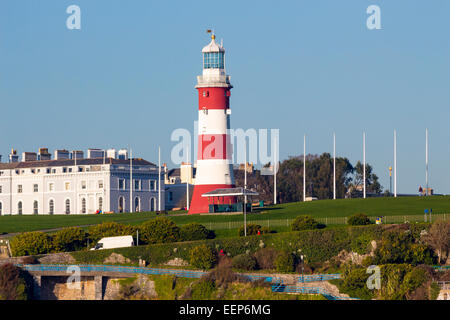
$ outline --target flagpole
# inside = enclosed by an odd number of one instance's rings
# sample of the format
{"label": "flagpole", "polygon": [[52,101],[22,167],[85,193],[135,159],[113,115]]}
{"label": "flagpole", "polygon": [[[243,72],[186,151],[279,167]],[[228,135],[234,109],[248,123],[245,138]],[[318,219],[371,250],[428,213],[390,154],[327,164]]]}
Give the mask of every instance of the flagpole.
{"label": "flagpole", "polygon": [[429,195],[428,190],[428,158],[429,154],[428,153],[428,128],[426,128],[426,196],[428,196]]}
{"label": "flagpole", "polygon": [[303,200],[305,203],[306,199],[306,133],[304,136],[304,143],[303,160]]}
{"label": "flagpole", "polygon": [[366,162],[365,145],[365,132],[363,132],[363,197],[365,200],[366,196]]}
{"label": "flagpole", "polygon": [[161,163],[160,154],[160,145],[158,148],[158,173],[159,171],[158,178],[158,210],[160,213],[161,209],[161,166],[160,161]]}
{"label": "flagpole", "polygon": [[[189,194],[189,184],[191,173],[191,171],[190,170],[188,177],[188,178],[186,182],[186,205],[188,211],[189,209],[189,199],[190,201]],[[187,166],[189,163],[189,147],[187,149]]]}
{"label": "flagpole", "polygon": [[133,200],[132,196],[133,192],[133,180],[132,163],[132,150],[130,147],[130,213],[133,213]]}
{"label": "flagpole", "polygon": [[397,197],[397,153],[397,147],[396,134],[396,130],[394,130],[394,197]]}
{"label": "flagpole", "polygon": [[[277,191],[277,181],[276,177],[277,173],[277,145],[275,140],[274,157],[274,163],[273,167],[274,173],[274,204],[277,204],[277,195],[276,197]],[[246,153],[246,150],[245,151]]]}
{"label": "flagpole", "polygon": [[[246,213],[247,197],[246,193],[247,185],[247,144],[245,140],[244,145],[245,158],[244,171],[244,234],[245,238],[247,236],[246,223]],[[275,203],[276,205],[276,198],[275,193],[274,191]],[[274,179],[276,179],[276,177],[274,174]],[[276,182],[275,185],[276,187]]]}
{"label": "flagpole", "polygon": [[336,140],[335,133],[333,133],[333,199],[336,199]]}

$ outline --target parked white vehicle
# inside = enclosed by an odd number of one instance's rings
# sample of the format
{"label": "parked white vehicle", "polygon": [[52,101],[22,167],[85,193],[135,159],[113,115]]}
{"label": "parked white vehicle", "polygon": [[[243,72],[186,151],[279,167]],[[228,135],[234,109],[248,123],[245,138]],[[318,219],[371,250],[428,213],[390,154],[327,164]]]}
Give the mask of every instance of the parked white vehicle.
{"label": "parked white vehicle", "polygon": [[132,236],[119,236],[115,237],[106,237],[99,240],[95,247],[90,249],[91,250],[113,249],[115,248],[130,247],[134,246],[134,241]]}

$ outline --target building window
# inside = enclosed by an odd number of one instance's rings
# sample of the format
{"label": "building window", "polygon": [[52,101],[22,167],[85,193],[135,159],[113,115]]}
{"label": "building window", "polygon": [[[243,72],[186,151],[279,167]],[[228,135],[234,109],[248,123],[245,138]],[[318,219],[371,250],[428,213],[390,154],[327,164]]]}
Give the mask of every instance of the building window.
{"label": "building window", "polygon": [[17,193],[22,193],[23,190],[22,185],[18,185],[17,188]]}
{"label": "building window", "polygon": [[33,192],[38,192],[38,184],[34,184],[33,187]]}
{"label": "building window", "polygon": [[46,171],[47,174],[50,174],[51,173],[51,169],[49,168],[47,168]]}
{"label": "building window", "polygon": [[150,203],[150,211],[155,211],[156,205],[156,200],[155,198],[151,198]]}
{"label": "building window", "polygon": [[48,187],[49,191],[54,191],[54,183],[49,183],[49,189]]}
{"label": "building window", "polygon": [[121,190],[125,190],[125,180],[123,179],[119,179],[118,182],[118,188]]}
{"label": "building window", "polygon": [[103,189],[103,180],[99,180],[98,183],[98,187],[99,189]]}
{"label": "building window", "polygon": [[64,166],[62,170],[64,174],[65,173],[67,172],[67,168],[65,167]]}
{"label": "building window", "polygon": [[38,213],[38,201],[34,201],[33,204],[33,214],[37,215]]}
{"label": "building window", "polygon": [[134,189],[137,190],[141,190],[141,180],[134,180]]}
{"label": "building window", "polygon": [[82,189],[86,189],[86,181],[81,181],[81,187]]}
{"label": "building window", "polygon": [[86,199],[84,198],[83,197],[81,202],[82,206],[82,211],[81,211],[84,215],[86,212]]}
{"label": "building window", "polygon": [[54,214],[54,201],[52,198],[49,202],[49,214],[52,215]]}
{"label": "building window", "polygon": [[204,53],[204,69],[209,69],[213,68],[218,69],[223,69],[224,67],[224,53],[222,52],[207,52],[209,53]]}
{"label": "building window", "polygon": [[70,214],[71,210],[70,205],[70,199],[66,199],[65,204],[65,212],[66,214]]}
{"label": "building window", "polygon": [[21,215],[22,215],[22,203],[23,202],[19,201],[17,206],[18,210],[18,214]]}
{"label": "building window", "polygon": [[124,212],[124,208],[125,202],[124,198],[122,197],[123,196],[119,197],[119,213],[120,213]]}
{"label": "building window", "polygon": [[169,192],[169,202],[172,202],[173,200],[173,192]]}
{"label": "building window", "polygon": [[65,182],[65,190],[68,191],[72,188],[71,187],[70,182]]}
{"label": "building window", "polygon": [[101,197],[99,197],[98,202],[98,208],[101,213],[103,206],[103,198]]}
{"label": "building window", "polygon": [[151,180],[150,183],[150,191],[156,191],[157,187],[156,189],[156,182],[155,180]]}
{"label": "building window", "polygon": [[134,203],[135,211],[136,212],[140,212],[140,201],[139,197],[136,197],[135,200],[135,205]]}
{"label": "building window", "polygon": [[2,215],[2,202],[0,202],[0,215]]}
{"label": "building window", "polygon": [[0,193],[2,193],[2,186],[0,184]]}

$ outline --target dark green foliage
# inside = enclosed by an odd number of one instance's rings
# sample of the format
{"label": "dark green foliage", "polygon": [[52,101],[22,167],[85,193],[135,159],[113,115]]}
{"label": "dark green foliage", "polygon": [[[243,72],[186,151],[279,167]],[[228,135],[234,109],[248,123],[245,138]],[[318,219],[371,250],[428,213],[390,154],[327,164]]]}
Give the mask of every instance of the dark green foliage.
{"label": "dark green foliage", "polygon": [[362,234],[358,236],[353,238],[351,242],[351,250],[360,254],[366,254],[370,252],[371,248],[371,241],[373,240],[373,236],[370,234],[365,233],[367,234]]}
{"label": "dark green foliage", "polygon": [[232,260],[232,266],[237,269],[246,270],[255,270],[257,265],[256,260],[252,255],[246,254],[244,254],[246,253],[235,256]]}
{"label": "dark green foliage", "polygon": [[198,223],[188,223],[190,224],[182,225],[180,228],[180,237],[181,241],[188,241],[201,240],[208,239],[211,233],[210,232],[207,228],[202,225]]}
{"label": "dark green foliage", "polygon": [[345,271],[344,276],[343,274],[344,279],[336,281],[340,292],[347,294],[351,297],[363,299],[372,299],[374,296],[374,291],[367,288],[367,279],[372,275],[367,273],[365,268],[353,268]]}
{"label": "dark green foliage", "polygon": [[97,242],[102,238],[107,237],[124,236],[131,235],[135,238],[136,231],[135,227],[115,222],[105,222],[100,224],[96,225],[90,227],[88,231],[89,237],[92,242]]}
{"label": "dark green foliage", "polygon": [[180,240],[180,228],[171,220],[167,218],[163,217],[157,217],[146,222],[142,224],[139,228],[140,238],[143,242],[148,244],[163,243],[175,242]]}
{"label": "dark green foliage", "polygon": [[277,256],[278,252],[275,249],[271,248],[263,248],[257,251],[256,251],[254,255],[257,263],[257,267],[261,269],[270,270],[274,269],[275,267],[275,260]]}
{"label": "dark green foliage", "polygon": [[421,244],[415,244],[412,236],[410,232],[392,231],[384,234],[380,244],[375,251],[375,262],[378,264],[401,263],[415,264],[414,265],[427,263],[428,264],[432,264],[435,259],[432,250],[426,246]]}
{"label": "dark green foliage", "polygon": [[85,248],[87,243],[86,235],[85,231],[80,228],[76,227],[69,227],[58,231],[53,237],[53,245],[56,251],[61,252],[77,251]]}
{"label": "dark green foliage", "polygon": [[310,216],[306,215],[302,215],[304,216],[298,216],[293,222],[291,226],[292,231],[296,231],[309,230],[317,229],[321,227],[321,225],[315,220]]}
{"label": "dark green foliage", "polygon": [[28,300],[28,292],[29,290],[23,274],[20,269],[12,264],[4,264],[0,266],[0,300]]}
{"label": "dark green foliage", "polygon": [[213,298],[213,295],[216,290],[214,282],[210,280],[205,278],[201,278],[201,279],[192,285],[192,299],[195,300],[208,300]]}
{"label": "dark green foliage", "polygon": [[432,282],[430,286],[430,300],[436,300],[438,297],[441,289],[437,282]]}
{"label": "dark green foliage", "polygon": [[207,270],[211,269],[215,265],[217,261],[217,257],[216,252],[206,245],[199,245],[201,246],[194,247],[190,252],[190,257],[189,261],[191,265],[195,267],[203,270]]}
{"label": "dark green foliage", "polygon": [[276,259],[275,260],[275,264],[274,262],[277,271],[280,272],[293,272],[295,269],[295,259],[294,255],[290,252],[284,250],[279,252]]}
{"label": "dark green foliage", "polygon": [[363,214],[356,214],[348,218],[347,223],[347,224],[352,226],[363,225],[367,225],[372,224],[371,220],[369,219],[367,215]]}
{"label": "dark green foliage", "polygon": [[[252,235],[257,235],[259,230],[260,232],[260,234],[265,234],[270,233],[270,230],[266,227],[261,227],[260,225],[254,224],[247,224],[247,236]],[[238,231],[239,236],[244,236],[244,226],[241,226]]]}
{"label": "dark green foliage", "polygon": [[17,235],[12,239],[10,243],[12,254],[13,256],[17,256],[34,255],[43,254],[51,252],[52,248],[52,243],[50,237],[46,234],[42,232],[28,232]]}

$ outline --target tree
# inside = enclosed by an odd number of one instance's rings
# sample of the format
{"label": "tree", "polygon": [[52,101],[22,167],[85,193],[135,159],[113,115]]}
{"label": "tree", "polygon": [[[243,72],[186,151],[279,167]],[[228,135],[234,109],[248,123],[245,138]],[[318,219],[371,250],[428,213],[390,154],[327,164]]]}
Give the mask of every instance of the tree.
{"label": "tree", "polygon": [[438,256],[438,263],[441,263],[442,259],[448,256],[449,249],[450,245],[450,221],[435,221],[432,225],[428,232],[424,237],[425,242],[433,248],[436,252]]}
{"label": "tree", "polygon": [[89,237],[92,241],[96,242],[102,238],[107,237],[134,235],[136,230],[133,226],[122,224],[115,222],[103,222],[103,223],[90,227],[88,231]]}
{"label": "tree", "polygon": [[292,223],[291,227],[292,231],[311,230],[320,228],[321,226],[315,219],[310,216],[306,215],[301,215],[303,216],[298,216]]}
{"label": "tree", "polygon": [[49,253],[52,249],[52,245],[50,237],[46,234],[42,232],[26,232],[18,235],[13,238],[10,243],[12,254],[14,256],[21,256],[42,254]]}
{"label": "tree", "polygon": [[146,243],[150,244],[175,242],[180,240],[180,228],[171,220],[167,218],[163,217],[157,217],[157,218],[149,220],[143,223],[139,228],[140,232],[140,238]]}
{"label": "tree", "polygon": [[[373,169],[371,165],[366,163],[365,174],[366,172],[366,191],[378,194],[382,193],[382,187],[378,181],[378,177],[374,172],[373,174]],[[355,167],[355,172],[353,180],[353,187],[362,189],[364,181],[364,166],[359,160]]]}
{"label": "tree", "polygon": [[80,228],[76,227],[69,227],[60,230],[54,235],[53,240],[53,245],[56,251],[65,252],[72,251],[76,251],[80,250],[86,246],[86,242],[87,240],[85,231]]}
{"label": "tree", "polygon": [[26,300],[28,297],[28,288],[25,280],[19,268],[10,263],[0,266],[0,300]]}

